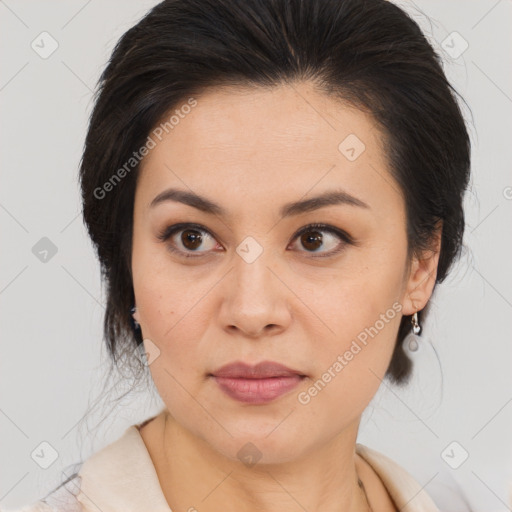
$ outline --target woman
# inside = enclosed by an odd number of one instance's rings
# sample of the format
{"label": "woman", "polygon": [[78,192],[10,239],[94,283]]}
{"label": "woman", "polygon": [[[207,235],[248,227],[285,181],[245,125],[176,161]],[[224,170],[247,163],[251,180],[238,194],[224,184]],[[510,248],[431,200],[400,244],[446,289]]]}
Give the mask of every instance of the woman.
{"label": "woman", "polygon": [[382,454],[356,442],[361,416],[385,376],[398,385],[405,385],[412,371],[403,343],[417,344],[431,295],[459,255],[464,228],[463,199],[469,178],[470,144],[461,113],[438,58],[414,21],[395,5],[382,0],[168,0],[158,5],[121,38],[103,75],[88,132],[80,172],[85,223],[97,251],[108,289],[104,334],[113,362],[138,362],[141,352],[165,406],[160,414],[128,429],[120,439],[87,459],[67,484],[27,510],[266,511],[438,511],[427,492],[400,466]]}

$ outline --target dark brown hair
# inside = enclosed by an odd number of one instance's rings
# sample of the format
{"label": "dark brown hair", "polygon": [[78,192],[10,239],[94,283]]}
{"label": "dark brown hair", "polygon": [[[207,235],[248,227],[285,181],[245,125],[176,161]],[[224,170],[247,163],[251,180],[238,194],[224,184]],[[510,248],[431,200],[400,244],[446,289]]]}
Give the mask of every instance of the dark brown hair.
{"label": "dark brown hair", "polygon": [[[136,346],[142,342],[140,330],[134,329],[130,312],[134,299],[131,272],[131,254],[134,197],[137,180],[138,164],[106,192],[105,185],[146,141],[153,128],[171,109],[208,88],[223,85],[271,87],[300,80],[312,81],[323,91],[370,113],[381,127],[392,174],[405,197],[409,256],[432,247],[437,221],[444,221],[436,284],[442,282],[461,250],[464,228],[463,196],[468,184],[470,168],[470,141],[455,95],[441,67],[441,61],[417,25],[403,10],[387,0],[165,0],[155,7],[120,39],[100,80],[94,109],[91,116],[80,171],[84,221],[98,255],[107,292],[104,334],[111,360],[117,365],[125,353],[133,356]],[[411,362],[401,346],[410,328],[411,316],[403,316],[387,375],[396,384],[406,383],[411,373]]]}

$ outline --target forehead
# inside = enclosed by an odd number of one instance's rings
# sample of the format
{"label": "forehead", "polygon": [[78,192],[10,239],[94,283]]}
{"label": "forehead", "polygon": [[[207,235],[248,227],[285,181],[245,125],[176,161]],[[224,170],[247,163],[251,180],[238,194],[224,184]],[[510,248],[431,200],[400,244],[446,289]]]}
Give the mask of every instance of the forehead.
{"label": "forehead", "polygon": [[368,203],[389,204],[390,196],[397,196],[398,188],[389,175],[387,159],[382,147],[382,134],[372,117],[355,108],[317,91],[310,84],[302,83],[269,88],[213,88],[194,98],[196,102],[194,107],[181,110],[177,104],[171,113],[178,111],[174,124],[161,131],[155,146],[142,162],[138,187],[146,205],[165,188],[177,186],[211,198],[213,192],[220,203],[233,201],[235,191],[238,199],[246,202],[275,197],[296,199],[305,195],[340,187]]}

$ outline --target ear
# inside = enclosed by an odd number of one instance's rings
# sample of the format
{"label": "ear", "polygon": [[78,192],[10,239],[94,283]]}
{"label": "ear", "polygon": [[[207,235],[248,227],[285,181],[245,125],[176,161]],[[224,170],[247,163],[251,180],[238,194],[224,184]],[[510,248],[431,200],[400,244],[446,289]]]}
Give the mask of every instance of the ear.
{"label": "ear", "polygon": [[419,256],[414,256],[410,268],[409,274],[407,280],[405,294],[402,311],[403,315],[411,315],[425,307],[432,294],[436,279],[439,258],[441,247],[442,221],[437,224],[431,249],[425,251]]}
{"label": "ear", "polygon": [[139,313],[137,308],[135,308],[135,312],[132,315],[132,316],[135,320],[137,322],[140,324],[140,322]]}

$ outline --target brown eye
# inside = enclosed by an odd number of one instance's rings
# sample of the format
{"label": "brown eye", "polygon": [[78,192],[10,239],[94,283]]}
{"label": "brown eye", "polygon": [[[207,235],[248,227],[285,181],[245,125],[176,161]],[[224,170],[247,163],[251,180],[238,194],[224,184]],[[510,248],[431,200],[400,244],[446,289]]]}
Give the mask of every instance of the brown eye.
{"label": "brown eye", "polygon": [[353,244],[352,238],[344,232],[334,227],[322,224],[313,224],[305,227],[298,232],[295,237],[302,248],[307,249],[302,251],[299,247],[299,252],[307,253],[311,253],[316,257],[314,253],[318,253],[318,257],[323,257],[332,256],[338,253],[345,248],[347,244]]}
{"label": "brown eye", "polygon": [[161,241],[168,243],[168,248],[170,252],[176,253],[185,257],[192,257],[203,256],[217,246],[217,242],[209,232],[202,228],[187,224],[177,224],[166,228],[156,237]]}
{"label": "brown eye", "polygon": [[182,244],[186,249],[191,250],[196,250],[201,245],[202,241],[202,235],[196,230],[189,229],[181,231],[180,240]]}
{"label": "brown eye", "polygon": [[[171,252],[187,258],[204,256],[216,249],[219,245],[209,231],[198,225],[181,223],[167,227],[156,237],[161,241],[167,243],[168,249]],[[335,227],[323,224],[311,224],[301,229],[292,239],[299,241],[301,248],[297,251],[317,257],[329,257],[339,253],[348,245],[356,244],[350,235]]]}
{"label": "brown eye", "polygon": [[316,231],[310,231],[301,235],[300,239],[303,246],[307,249],[312,251],[316,251],[320,248],[323,241],[323,238],[320,232]]}

